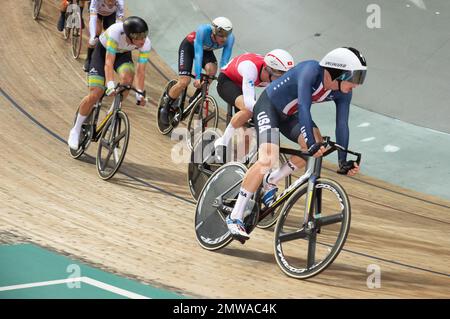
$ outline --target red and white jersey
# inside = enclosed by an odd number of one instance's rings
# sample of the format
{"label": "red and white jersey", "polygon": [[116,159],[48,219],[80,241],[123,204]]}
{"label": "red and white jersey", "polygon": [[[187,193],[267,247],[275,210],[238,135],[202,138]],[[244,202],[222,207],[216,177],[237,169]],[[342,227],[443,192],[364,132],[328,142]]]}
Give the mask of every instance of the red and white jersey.
{"label": "red and white jersey", "polygon": [[220,70],[224,74],[238,86],[242,88],[244,103],[246,107],[249,111],[253,112],[253,108],[256,102],[256,97],[255,86],[264,87],[268,85],[268,82],[262,82],[260,78],[261,70],[265,65],[264,60],[264,56],[252,53],[245,53],[234,58],[225,66]]}
{"label": "red and white jersey", "polygon": [[242,82],[244,77],[252,80],[255,86],[266,86],[269,84],[263,81],[262,83],[259,77],[261,70],[265,64],[264,61],[264,56],[258,54],[250,53],[246,53],[237,56],[231,60],[228,64],[221,69],[222,74],[223,73],[237,85],[242,86]]}

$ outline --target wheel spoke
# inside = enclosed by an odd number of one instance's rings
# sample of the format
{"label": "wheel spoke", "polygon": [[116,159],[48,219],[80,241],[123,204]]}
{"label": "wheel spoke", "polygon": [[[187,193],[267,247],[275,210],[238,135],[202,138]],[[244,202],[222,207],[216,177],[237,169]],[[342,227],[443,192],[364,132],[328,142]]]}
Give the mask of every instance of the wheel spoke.
{"label": "wheel spoke", "polygon": [[108,150],[110,150],[110,145],[109,141],[104,138],[102,138],[100,142],[101,146],[107,149]]}
{"label": "wheel spoke", "polygon": [[316,219],[316,224],[318,227],[323,226],[329,225],[342,222],[344,215],[343,213],[338,213],[340,214],[330,215],[332,216],[327,216]]}
{"label": "wheel spoke", "polygon": [[113,154],[113,150],[109,149],[111,150],[109,150],[104,162],[105,165],[101,165],[103,166],[102,169],[103,171],[106,168],[107,164],[109,161],[112,154]]}
{"label": "wheel spoke", "polygon": [[215,113],[213,113],[207,116],[207,117],[203,119],[203,123],[204,125],[208,122],[215,117]]}
{"label": "wheel spoke", "polygon": [[126,130],[123,131],[113,139],[113,144],[114,146],[119,143],[120,140],[126,136]]}
{"label": "wheel spoke", "polygon": [[303,239],[307,237],[308,236],[304,229],[305,228],[303,228],[294,232],[284,233],[280,233],[279,238],[280,242],[285,242],[294,240],[299,239]]}
{"label": "wheel spoke", "polygon": [[313,229],[311,234],[309,236],[308,248],[307,263],[307,267],[310,268],[314,265],[315,261],[316,243],[316,238],[317,236],[315,230]]}
{"label": "wheel spoke", "polygon": [[116,164],[119,162],[119,157],[118,150],[119,149],[115,148],[113,149],[114,159],[114,160]]}

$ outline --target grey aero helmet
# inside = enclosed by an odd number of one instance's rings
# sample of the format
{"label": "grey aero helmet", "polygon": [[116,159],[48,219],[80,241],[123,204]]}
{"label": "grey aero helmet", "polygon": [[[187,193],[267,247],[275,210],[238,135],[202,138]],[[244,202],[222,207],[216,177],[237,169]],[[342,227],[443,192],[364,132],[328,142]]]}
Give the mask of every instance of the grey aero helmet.
{"label": "grey aero helmet", "polygon": [[344,81],[348,81],[360,85],[364,83],[367,71],[367,65],[365,57],[356,49],[349,47],[341,47],[343,48],[338,48],[331,51],[318,63],[323,67],[328,70],[333,80]]}

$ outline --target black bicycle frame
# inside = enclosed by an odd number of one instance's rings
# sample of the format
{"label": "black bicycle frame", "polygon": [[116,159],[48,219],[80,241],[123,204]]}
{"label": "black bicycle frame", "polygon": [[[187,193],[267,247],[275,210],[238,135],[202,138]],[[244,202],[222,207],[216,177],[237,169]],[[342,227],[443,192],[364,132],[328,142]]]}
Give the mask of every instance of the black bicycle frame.
{"label": "black bicycle frame", "polygon": [[[183,90],[180,101],[179,105],[181,117],[180,122],[184,120],[190,113],[192,109],[197,102],[198,100],[202,99],[201,105],[203,105],[204,100],[208,94],[209,86],[209,81],[207,80],[213,80],[217,78],[214,76],[209,76],[205,74],[201,74],[201,79],[200,79],[202,83],[201,91],[199,93],[195,94],[193,100],[191,101],[186,109],[184,109],[185,101],[187,94],[187,88]],[[203,112],[201,112],[201,118],[203,121]],[[193,78],[195,77],[191,75],[192,79]]]}
{"label": "black bicycle frame", "polygon": [[[140,94],[137,90],[129,85],[122,85],[118,84],[116,88],[116,95],[114,98],[112,111],[107,114],[98,127],[97,128],[97,123],[103,99],[105,95],[104,93],[93,109],[94,115],[93,113],[93,118],[91,130],[91,141],[97,142],[101,135],[102,130],[110,118],[113,117],[113,121],[112,125],[114,129],[115,127],[116,115],[118,111],[120,111],[123,98],[123,91],[130,90]],[[145,91],[143,95],[145,96]],[[119,129],[120,132],[120,126]]]}

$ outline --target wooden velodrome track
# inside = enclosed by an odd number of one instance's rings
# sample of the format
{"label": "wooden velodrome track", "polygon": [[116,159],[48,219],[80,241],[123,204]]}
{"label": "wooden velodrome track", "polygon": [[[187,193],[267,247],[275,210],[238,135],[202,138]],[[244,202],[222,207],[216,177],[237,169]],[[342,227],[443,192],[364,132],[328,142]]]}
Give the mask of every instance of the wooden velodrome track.
{"label": "wooden velodrome track", "polygon": [[[134,98],[129,98],[124,107],[132,124],[130,145],[120,172],[109,183],[98,179],[92,157],[83,156],[81,161],[71,160],[65,143],[77,105],[86,92],[85,75],[82,69],[82,60],[76,61],[70,56],[68,44],[56,30],[57,9],[55,1],[44,0],[40,20],[32,21],[30,1],[3,0],[0,9],[2,25],[0,29],[0,125],[1,129],[0,150],[0,236],[30,241],[116,273],[191,296],[206,298],[287,298],[328,297],[349,298],[450,297],[450,203],[437,198],[416,193],[364,176],[353,178],[340,177],[331,170],[335,166],[327,163],[323,174],[338,180],[348,191],[352,205],[352,226],[345,248],[331,267],[319,276],[306,281],[299,281],[286,277],[279,269],[273,256],[273,231],[256,230],[245,246],[234,242],[219,252],[205,251],[196,242],[193,224],[194,205],[186,185],[186,165],[174,165],[170,159],[171,149],[175,142],[157,132],[155,125],[155,105],[166,79],[174,75],[153,50],[148,67],[146,87],[151,103],[144,108],[134,106]],[[381,267],[381,289],[367,289],[367,266],[373,263]],[[94,155],[95,144],[88,153]]]}

